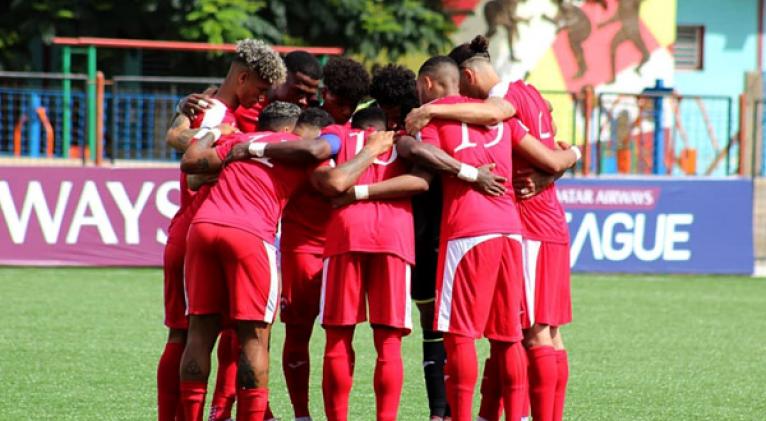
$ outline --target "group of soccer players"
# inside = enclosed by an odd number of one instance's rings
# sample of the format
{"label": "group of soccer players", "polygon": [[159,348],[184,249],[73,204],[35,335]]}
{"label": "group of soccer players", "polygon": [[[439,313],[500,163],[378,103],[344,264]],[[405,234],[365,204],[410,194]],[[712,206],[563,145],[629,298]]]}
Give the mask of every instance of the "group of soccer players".
{"label": "group of soccer players", "polygon": [[[240,40],[222,85],[182,99],[167,135],[168,144],[182,153],[180,209],[172,220],[164,255],[165,321],[170,333],[157,370],[159,420],[202,420],[213,347],[217,344],[218,371],[208,420],[230,420],[236,403],[236,420],[269,420],[269,345],[282,346],[282,367],[296,421],[309,421],[309,344],[317,317],[325,333],[322,385],[325,419],[346,421],[356,359],[352,343],[356,324],[369,320],[377,357],[373,381],[377,420],[397,420],[404,375],[400,341],[412,330],[411,303],[418,305],[423,336],[423,363],[431,420],[472,421],[472,399],[479,372],[474,340],[486,336],[491,346],[481,385],[480,421],[517,420],[530,415],[536,421],[561,421],[569,367],[559,328],[571,321],[568,233],[563,210],[555,195],[554,181],[581,156],[578,148],[556,140],[549,105],[531,84],[501,80],[491,65],[486,39],[480,36],[445,55],[429,58],[416,74],[399,65],[375,68],[371,77],[362,65],[348,58],[333,58],[323,66],[307,52],[295,51],[282,58],[262,41]],[[278,311],[286,329],[285,344],[270,344],[270,329]]]}

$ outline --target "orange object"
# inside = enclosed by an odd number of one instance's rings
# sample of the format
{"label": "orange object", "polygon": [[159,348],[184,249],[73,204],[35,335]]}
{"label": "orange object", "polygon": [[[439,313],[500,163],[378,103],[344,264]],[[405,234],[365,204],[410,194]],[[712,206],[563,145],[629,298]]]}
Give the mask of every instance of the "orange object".
{"label": "orange object", "polygon": [[55,133],[53,128],[47,116],[45,107],[40,107],[35,110],[38,116],[45,129],[46,135],[46,155],[50,158],[54,156],[54,141]]}
{"label": "orange object", "polygon": [[14,156],[19,157],[21,156],[21,138],[23,127],[27,120],[27,116],[22,114],[19,120],[15,126],[13,134],[14,150]]}
{"label": "orange object", "polygon": [[96,151],[95,162],[98,167],[102,164],[103,156],[103,129],[104,115],[103,111],[104,101],[104,81],[105,81],[103,72],[98,71],[96,77]]}
{"label": "orange object", "polygon": [[631,167],[632,159],[631,152],[630,148],[622,148],[617,150],[617,162],[618,172],[622,174],[629,174],[631,171]]}
{"label": "orange object", "polygon": [[682,170],[686,175],[695,175],[697,170],[696,171],[697,163],[697,153],[696,149],[690,148],[685,148],[681,150],[679,159],[679,163]]}

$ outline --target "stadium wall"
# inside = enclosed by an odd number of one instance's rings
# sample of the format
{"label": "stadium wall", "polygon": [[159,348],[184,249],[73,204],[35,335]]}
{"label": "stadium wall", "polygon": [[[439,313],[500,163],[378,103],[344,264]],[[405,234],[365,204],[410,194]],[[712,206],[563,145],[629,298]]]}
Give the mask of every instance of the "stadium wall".
{"label": "stadium wall", "polygon": [[[676,178],[655,177],[651,178],[581,178],[560,180],[559,196],[566,209],[571,233],[571,254],[574,271],[642,273],[730,273],[751,274],[753,269],[753,181],[748,179]],[[178,208],[179,185],[177,168],[33,167],[3,167],[0,171],[0,265],[160,266],[170,220]]]}

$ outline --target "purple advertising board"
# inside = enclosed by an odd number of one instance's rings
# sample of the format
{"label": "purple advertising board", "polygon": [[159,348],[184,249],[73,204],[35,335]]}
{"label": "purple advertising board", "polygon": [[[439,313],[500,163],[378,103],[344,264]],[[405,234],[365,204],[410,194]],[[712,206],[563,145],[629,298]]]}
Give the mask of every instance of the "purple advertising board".
{"label": "purple advertising board", "polygon": [[753,245],[753,192],[752,181],[747,179],[673,178],[633,178],[562,179],[558,184],[558,196],[565,208],[570,230],[570,253],[573,270],[580,272],[734,274],[752,274],[754,266]]}
{"label": "purple advertising board", "polygon": [[0,171],[0,216],[3,226],[0,230],[0,264],[11,265],[138,266],[160,266],[169,222],[179,206],[179,178],[177,169],[126,169],[41,167],[2,167]]}
{"label": "purple advertising board", "polygon": [[[753,273],[753,201],[751,180],[736,179],[608,178],[588,179],[561,179],[558,185],[559,197],[566,209],[570,230],[571,257],[574,272],[655,273]],[[2,167],[0,173],[0,265],[148,266],[160,266],[169,222],[178,208],[179,198],[178,169],[123,168]]]}

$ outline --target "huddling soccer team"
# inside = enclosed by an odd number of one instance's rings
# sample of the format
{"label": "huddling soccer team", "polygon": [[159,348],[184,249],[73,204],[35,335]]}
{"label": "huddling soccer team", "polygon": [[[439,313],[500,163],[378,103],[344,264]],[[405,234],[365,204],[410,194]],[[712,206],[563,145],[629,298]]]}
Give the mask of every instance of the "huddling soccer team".
{"label": "huddling soccer team", "polygon": [[532,85],[500,79],[491,64],[486,39],[480,36],[445,55],[429,58],[416,74],[399,65],[375,68],[371,77],[362,65],[348,58],[332,58],[323,66],[309,53],[294,50],[283,58],[259,40],[239,41],[222,85],[182,99],[167,135],[168,144],[182,153],[180,208],[170,224],[164,256],[165,323],[170,333],[157,372],[159,420],[202,421],[213,348],[217,341],[218,370],[209,421],[230,420],[236,402],[236,420],[274,420],[268,405],[270,329],[278,310],[286,332],[282,346],[282,368],[296,420],[309,421],[309,345],[317,317],[326,335],[321,383],[326,417],[329,421],[347,420],[355,363],[353,336],[356,325],[369,320],[377,357],[374,374],[375,418],[380,421],[396,420],[403,386],[402,339],[412,331],[411,302],[418,306],[423,337],[423,365],[431,420],[472,421],[472,398],[479,374],[475,340],[486,336],[491,346],[482,381],[479,421],[519,420],[530,415],[536,421],[561,421],[569,367],[559,328],[571,321],[568,232],[564,213],[555,193],[554,181],[580,158],[580,149],[556,140],[550,105]]}

